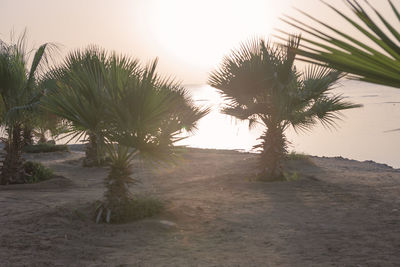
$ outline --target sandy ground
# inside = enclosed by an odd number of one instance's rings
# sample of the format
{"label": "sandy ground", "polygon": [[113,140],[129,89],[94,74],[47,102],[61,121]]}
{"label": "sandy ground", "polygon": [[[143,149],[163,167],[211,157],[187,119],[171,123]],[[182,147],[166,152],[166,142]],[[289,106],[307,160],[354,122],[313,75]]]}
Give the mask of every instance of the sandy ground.
{"label": "sandy ground", "polygon": [[83,152],[75,151],[30,155],[26,158],[38,160],[53,168],[60,177],[38,184],[28,185],[0,186],[0,266],[400,266],[400,171],[371,162],[360,162],[338,158],[326,158],[312,157],[310,162],[291,162],[289,168],[297,168],[300,180],[288,182],[258,182],[253,180],[256,161],[255,155],[234,152],[194,151],[186,154],[178,166],[165,168],[135,163],[136,176],[143,182],[131,188],[134,192],[158,197],[166,203],[166,211],[157,217],[127,224],[116,225],[96,224],[86,215],[89,203],[101,198],[104,190],[102,182],[107,173],[107,168],[84,168],[79,165]]}

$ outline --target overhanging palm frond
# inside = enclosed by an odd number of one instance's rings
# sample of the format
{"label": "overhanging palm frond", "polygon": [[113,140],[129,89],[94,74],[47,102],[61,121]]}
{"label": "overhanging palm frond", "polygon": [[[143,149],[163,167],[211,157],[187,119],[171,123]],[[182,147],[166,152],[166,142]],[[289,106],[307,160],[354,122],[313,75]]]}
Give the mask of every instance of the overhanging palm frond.
{"label": "overhanging palm frond", "polygon": [[[352,27],[363,35],[372,43],[369,45],[334,27],[306,13],[299,10],[302,14],[314,21],[320,27],[314,27],[290,16],[285,16],[282,20],[288,24],[298,29],[303,31],[302,43],[297,53],[302,56],[301,60],[314,63],[326,65],[332,68],[340,70],[347,73],[353,74],[355,78],[364,81],[400,88],[400,48],[399,44],[400,38],[400,32],[384,18],[384,16],[378,11],[366,0],[365,3],[375,15],[375,18],[371,17],[369,13],[363,5],[358,0],[346,0],[347,5],[352,12],[359,21],[358,22],[333,6],[324,2],[330,8]],[[400,20],[400,15],[398,10],[391,0],[387,0],[396,17]],[[279,31],[285,34],[287,32]]]}

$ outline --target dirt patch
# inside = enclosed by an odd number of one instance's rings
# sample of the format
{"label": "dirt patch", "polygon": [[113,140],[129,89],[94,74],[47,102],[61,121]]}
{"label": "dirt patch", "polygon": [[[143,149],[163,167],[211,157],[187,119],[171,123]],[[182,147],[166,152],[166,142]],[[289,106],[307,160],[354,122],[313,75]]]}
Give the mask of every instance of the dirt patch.
{"label": "dirt patch", "polygon": [[22,184],[0,185],[0,191],[7,190],[16,190],[14,191],[23,190],[39,190],[50,189],[59,190],[63,191],[70,187],[73,187],[73,182],[69,179],[65,178],[64,176],[58,175],[54,175],[51,179],[39,182],[40,183]]}
{"label": "dirt patch", "polygon": [[90,214],[89,204],[101,198],[104,190],[103,181],[107,174],[107,168],[84,168],[78,163],[83,152],[75,151],[34,156],[44,164],[53,168],[58,175],[64,176],[57,185],[57,179],[48,185],[41,183],[25,190],[16,187],[0,191],[0,266],[331,266],[396,266],[400,260],[400,172],[387,166],[369,162],[360,162],[337,158],[324,158],[312,157],[310,163],[292,162],[289,167],[300,174],[298,181],[269,183],[250,181],[256,172],[257,159],[255,155],[245,153],[190,150],[177,165],[160,168],[138,162],[134,164],[134,175],[143,182],[131,188],[134,193],[147,194],[163,200],[166,204],[166,210],[157,217],[131,223],[118,225],[94,224]]}

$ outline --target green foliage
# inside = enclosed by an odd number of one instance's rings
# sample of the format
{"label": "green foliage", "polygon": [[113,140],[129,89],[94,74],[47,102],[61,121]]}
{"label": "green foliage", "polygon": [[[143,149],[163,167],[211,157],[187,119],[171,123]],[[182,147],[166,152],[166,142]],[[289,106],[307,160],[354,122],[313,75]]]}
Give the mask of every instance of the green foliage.
{"label": "green foliage", "polygon": [[[131,177],[132,173],[131,161],[138,151],[122,145],[107,144],[107,148],[109,152],[110,160],[110,171],[104,182],[105,186],[107,189],[104,195],[105,201],[99,203],[97,209],[96,223],[103,221],[108,223],[113,222],[125,222],[130,220],[139,219],[154,214],[152,213],[158,210],[151,205],[147,205],[146,201],[142,202],[131,194],[128,185],[135,184],[139,181]],[[149,204],[157,204],[149,200]],[[136,209],[143,208],[142,212]]]}
{"label": "green foliage", "polygon": [[97,162],[102,162],[106,151],[110,159],[110,172],[105,181],[106,190],[105,200],[98,210],[97,221],[103,220],[109,222],[117,215],[126,213],[125,206],[131,206],[132,198],[128,188],[135,180],[131,178],[131,162],[135,156],[139,155],[143,158],[148,158],[155,161],[170,161],[175,155],[174,143],[183,138],[180,136],[195,129],[197,121],[206,114],[209,110],[196,107],[185,89],[179,83],[160,77],[156,72],[157,60],[142,68],[136,59],[107,52],[96,47],[90,47],[83,51],[79,50],[69,54],[62,65],[58,68],[52,70],[47,77],[47,83],[48,93],[43,101],[43,107],[50,112],[69,122],[68,128],[72,137],[87,135],[89,141],[86,152],[86,164],[92,165],[89,159],[93,159]]}
{"label": "green foliage", "polygon": [[[139,197],[131,198],[124,202],[119,205],[118,209],[114,210],[112,216],[110,216],[110,223],[125,223],[146,218],[154,216],[158,214],[162,211],[164,207],[163,203],[159,200],[154,198],[138,196]],[[105,212],[100,213],[98,212],[104,204],[99,201],[96,204],[96,221],[107,221],[107,213]]]}
{"label": "green foliage", "polygon": [[[104,124],[104,119],[106,115],[106,100],[107,95],[105,77],[106,62],[108,56],[106,52],[94,46],[82,50],[75,50],[67,55],[62,64],[47,73],[43,86],[47,91],[46,97],[43,100],[43,109],[66,121],[65,130],[68,134],[67,137],[80,139],[85,136],[87,137],[86,162],[89,166],[96,165],[96,161],[101,161],[103,155],[97,148],[103,141],[101,134]],[[125,67],[129,70],[132,75],[137,71],[137,60],[124,61]]]}
{"label": "green foliage", "polygon": [[287,153],[285,158],[288,160],[309,160],[309,155],[302,153],[300,153],[293,151],[289,153]]}
{"label": "green foliage", "polygon": [[295,171],[290,173],[285,172],[284,175],[284,179],[287,181],[295,181],[299,180],[299,176],[297,172]]}
{"label": "green foliage", "polygon": [[67,145],[59,145],[48,143],[39,143],[35,145],[29,145],[24,147],[24,152],[29,153],[40,153],[55,152],[59,151],[68,152],[69,150]]}
{"label": "green foliage", "polygon": [[[369,2],[365,1],[365,5],[360,4],[360,1],[354,0],[346,0],[349,9],[354,16],[349,16],[328,3],[324,3],[343,19],[343,22],[347,22],[347,26],[341,27],[341,29],[349,29],[354,30],[362,34],[366,40],[355,39],[353,33],[348,32],[338,29],[334,25],[330,25],[304,12],[300,11],[304,16],[313,21],[315,26],[308,25],[304,23],[296,17],[287,16],[281,20],[288,24],[304,32],[302,39],[303,43],[298,51],[299,55],[303,56],[302,60],[319,64],[323,64],[328,66],[354,75],[357,79],[373,83],[396,87],[400,88],[400,47],[398,43],[400,40],[400,32],[396,30],[397,26],[386,20],[385,16],[375,9]],[[400,20],[400,12],[390,0],[388,2],[396,18]],[[364,41],[369,40],[371,45]],[[365,6],[370,7],[368,11]],[[283,33],[288,35],[288,33],[281,31]]]}
{"label": "green foliage", "polygon": [[[36,50],[29,50],[26,46],[26,33],[24,32],[16,42],[7,43],[0,40],[0,90],[2,106],[3,111],[1,123],[11,126],[17,123],[22,124],[31,118],[32,112],[36,106],[42,92],[38,86],[42,73],[43,68],[48,62],[48,58],[49,54],[52,50],[53,46],[48,43],[43,44]],[[30,68],[28,65],[29,57],[32,53],[34,51],[32,62]]]}
{"label": "green foliage", "polygon": [[[30,126],[32,118],[34,115],[42,92],[38,86],[38,83],[41,78],[43,68],[48,62],[48,56],[51,51],[52,45],[47,43],[42,45],[36,50],[27,49],[26,44],[26,35],[24,31],[15,43],[12,39],[10,44],[0,40],[0,124],[6,129],[6,136],[3,140],[6,144],[6,155],[3,161],[0,178],[2,184],[15,183],[21,183],[24,181],[21,154],[23,145],[22,136],[22,129]],[[28,62],[32,63],[28,67]],[[32,54],[33,58],[29,59]]]}
{"label": "green foliage", "polygon": [[107,142],[115,142],[141,151],[142,156],[147,155],[152,158],[167,159],[171,153],[172,144],[178,140],[178,135],[184,131],[189,132],[195,128],[196,121],[205,115],[208,110],[198,108],[192,102],[187,92],[179,83],[160,77],[156,74],[157,60],[143,68],[136,59],[107,52],[96,47],[90,47],[83,51],[76,51],[69,54],[61,67],[52,70],[48,75],[47,81],[49,92],[43,102],[46,109],[71,123],[68,128],[72,137],[87,135],[89,142],[87,153],[87,158],[103,154],[102,147]]}
{"label": "green foliage", "polygon": [[[153,62],[142,70],[140,74],[132,77],[124,77],[124,71],[119,69],[118,58],[111,58],[111,69],[112,73],[122,73],[119,78],[112,76],[109,82],[111,86],[108,101],[106,106],[109,108],[106,119],[107,123],[107,127],[104,132],[105,137],[110,141],[140,151],[141,156],[161,161],[169,160],[174,153],[174,149],[173,144],[183,138],[178,135],[186,132],[187,133],[195,129],[197,121],[205,115],[209,111],[206,109],[202,109],[194,105],[187,91],[179,83],[160,77],[156,72],[157,60]],[[120,80],[126,81],[125,86],[121,86],[122,82]]]}
{"label": "green foliage", "polygon": [[26,174],[26,179],[27,183],[35,183],[50,179],[54,176],[54,175],[53,171],[49,168],[45,167],[45,166],[38,162],[26,161],[23,166]]}
{"label": "green foliage", "polygon": [[282,163],[287,150],[287,143],[284,132],[290,126],[297,130],[310,130],[316,123],[320,122],[327,127],[335,126],[335,120],[339,119],[339,111],[361,106],[344,100],[344,96],[332,94],[330,91],[344,75],[340,72],[319,66],[310,66],[303,72],[298,71],[294,65],[296,54],[300,41],[299,37],[291,36],[286,46],[267,43],[263,40],[255,40],[247,44],[243,44],[239,50],[233,51],[231,55],[225,57],[219,69],[212,72],[209,78],[209,84],[219,90],[226,102],[222,112],[235,117],[240,120],[247,120],[250,128],[258,125],[266,129],[261,137],[261,143],[253,147],[261,152],[260,163],[262,175],[277,178],[282,177]]}
{"label": "green foliage", "polygon": [[[59,136],[68,132],[67,129],[67,125],[66,121],[52,113],[44,109],[41,104],[38,109],[33,118],[31,123],[32,125],[32,134],[38,141],[38,143],[44,143],[48,142],[48,136],[51,140],[55,140]],[[40,86],[44,87],[43,82]]]}

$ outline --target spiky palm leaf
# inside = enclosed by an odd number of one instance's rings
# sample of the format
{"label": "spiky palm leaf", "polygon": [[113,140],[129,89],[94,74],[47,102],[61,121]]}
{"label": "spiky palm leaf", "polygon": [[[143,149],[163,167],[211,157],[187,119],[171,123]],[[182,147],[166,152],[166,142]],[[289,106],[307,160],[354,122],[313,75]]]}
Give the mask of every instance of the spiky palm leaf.
{"label": "spiky palm leaf", "polygon": [[[323,2],[336,13],[353,28],[352,30],[358,31],[370,41],[370,44],[358,39],[354,38],[351,33],[339,30],[331,24],[326,23],[300,10],[298,11],[313,21],[319,26],[313,26],[304,23],[300,20],[291,16],[286,16],[282,20],[288,24],[298,29],[303,31],[302,42],[298,54],[302,56],[302,60],[319,64],[323,64],[336,69],[352,74],[358,79],[363,81],[395,87],[400,87],[400,47],[398,43],[400,40],[400,33],[395,26],[388,22],[382,14],[377,10],[366,0],[365,3],[375,15],[374,19],[365,7],[356,0],[345,0],[348,6],[358,21],[329,4]],[[391,0],[387,0],[396,17],[400,20],[400,15],[398,10]],[[287,34],[285,31],[280,32]]]}
{"label": "spiky palm leaf", "polygon": [[[105,131],[105,135],[109,141],[115,142],[128,147],[132,147],[140,151],[142,156],[147,156],[153,159],[165,160],[172,155],[173,143],[183,138],[178,136],[184,131],[189,132],[196,128],[196,122],[203,116],[208,113],[208,109],[203,109],[195,106],[191,100],[187,92],[180,84],[173,81],[159,77],[156,73],[157,60],[149,64],[137,77],[127,77],[126,82],[119,82],[126,78],[120,76],[117,80],[115,76],[109,78],[109,97],[107,101],[108,113],[106,118],[108,127]],[[111,74],[120,72],[112,67]]]}

